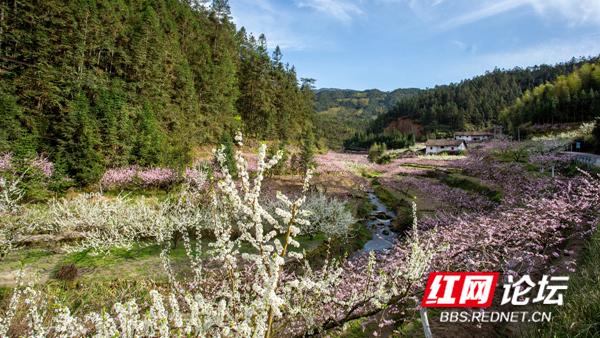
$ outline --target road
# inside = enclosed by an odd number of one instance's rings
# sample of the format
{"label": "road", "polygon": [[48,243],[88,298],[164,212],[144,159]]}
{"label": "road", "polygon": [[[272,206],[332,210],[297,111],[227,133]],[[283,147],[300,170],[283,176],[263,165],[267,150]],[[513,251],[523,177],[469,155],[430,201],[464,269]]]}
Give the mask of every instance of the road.
{"label": "road", "polygon": [[566,152],[561,152],[563,153],[577,156],[579,159],[589,161],[596,166],[600,167],[600,155],[590,154],[588,153],[574,152],[564,151]]}

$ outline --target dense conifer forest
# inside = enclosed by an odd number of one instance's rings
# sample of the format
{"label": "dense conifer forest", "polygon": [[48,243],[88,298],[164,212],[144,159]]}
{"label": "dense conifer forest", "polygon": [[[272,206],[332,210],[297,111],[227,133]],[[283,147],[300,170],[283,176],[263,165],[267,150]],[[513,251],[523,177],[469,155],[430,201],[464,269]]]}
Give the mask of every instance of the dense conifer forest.
{"label": "dense conifer forest", "polygon": [[[574,72],[588,62],[593,62],[597,58],[574,58],[567,62],[554,65],[545,65],[522,68],[517,67],[513,69],[496,69],[481,76],[448,85],[440,86],[423,91],[418,94],[399,101],[393,108],[373,121],[367,129],[367,134],[375,134],[382,133],[391,123],[401,117],[408,118],[422,126],[421,132],[432,137],[444,137],[449,136],[455,131],[482,130],[503,122],[499,118],[503,110],[515,104],[520,97],[528,91],[533,91],[535,87],[563,78]],[[584,89],[586,100],[590,95],[589,88],[580,85],[574,85],[575,92],[581,97],[580,90]],[[535,121],[551,121],[549,117],[543,118],[538,114],[530,114],[527,118]],[[573,121],[573,108],[569,105],[569,115]],[[517,122],[524,123],[525,119]]]}
{"label": "dense conifer forest", "polygon": [[228,0],[200,1],[158,0],[86,0],[66,1],[0,0],[0,9],[0,145],[0,152],[38,152],[47,156],[80,182],[94,182],[107,167],[131,164],[180,166],[189,163],[194,146],[218,140],[223,132],[241,128],[248,137],[262,139],[297,138],[312,125],[312,79],[298,79],[294,67],[284,62],[278,46],[269,56],[266,36],[255,37],[232,23]]}

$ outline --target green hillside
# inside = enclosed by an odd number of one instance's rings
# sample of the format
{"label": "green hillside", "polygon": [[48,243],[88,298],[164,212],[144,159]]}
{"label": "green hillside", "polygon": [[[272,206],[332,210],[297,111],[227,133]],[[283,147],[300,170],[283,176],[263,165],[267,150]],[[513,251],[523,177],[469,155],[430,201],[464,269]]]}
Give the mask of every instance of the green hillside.
{"label": "green hillside", "polygon": [[527,90],[522,97],[518,99],[516,104],[508,108],[501,114],[500,119],[508,128],[509,132],[516,134],[516,128],[534,124],[538,126],[580,122],[593,120],[600,115],[600,63],[586,63],[567,76],[561,75],[555,81],[537,86],[532,90]]}
{"label": "green hillside", "polygon": [[341,147],[344,140],[352,136],[358,131],[364,131],[368,123],[394,106],[397,102],[422,91],[416,88],[399,89],[389,92],[384,92],[376,89],[361,91],[342,89],[327,88],[316,91],[314,108],[317,113],[315,119],[318,135],[326,139],[326,144],[330,147],[336,149]]}
{"label": "green hillside", "polygon": [[370,123],[367,132],[371,134],[382,133],[387,126],[401,117],[410,119],[414,122],[422,126],[421,132],[432,137],[443,137],[451,135],[455,131],[480,130],[490,128],[495,124],[501,123],[499,116],[504,109],[514,104],[526,91],[550,81],[554,81],[560,76],[567,76],[590,60],[583,58],[578,59],[574,58],[567,62],[554,65],[543,65],[524,68],[504,69],[496,69],[481,76],[448,85],[440,86],[422,91],[418,94],[400,101],[391,109]]}
{"label": "green hillside", "polygon": [[188,163],[194,147],[217,141],[224,130],[234,131],[240,126],[249,137],[264,139],[299,137],[310,126],[312,118],[312,79],[299,83],[294,67],[284,64],[279,47],[269,56],[265,36],[256,38],[232,24],[227,0],[215,0],[210,7],[203,1],[153,0],[45,0],[0,1],[0,113],[0,151],[37,152],[64,163],[70,175],[84,182],[93,182],[106,167],[131,164],[176,166]]}

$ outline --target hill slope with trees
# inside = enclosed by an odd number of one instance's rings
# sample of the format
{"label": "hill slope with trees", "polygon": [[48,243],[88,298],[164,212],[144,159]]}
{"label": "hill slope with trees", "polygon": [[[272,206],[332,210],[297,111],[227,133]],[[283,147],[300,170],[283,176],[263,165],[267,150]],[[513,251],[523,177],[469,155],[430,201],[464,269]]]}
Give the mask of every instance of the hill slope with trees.
{"label": "hill slope with trees", "polygon": [[417,88],[397,89],[390,92],[386,92],[375,89],[362,91],[344,89],[324,88],[316,91],[314,108],[317,113],[315,119],[315,124],[317,128],[317,136],[325,141],[321,143],[325,143],[330,147],[335,149],[341,147],[344,140],[352,136],[358,131],[364,131],[370,121],[376,118],[390,109],[399,101],[419,93],[421,90]]}
{"label": "hill slope with trees", "polygon": [[600,116],[600,63],[586,63],[567,76],[561,74],[555,81],[537,86],[531,90],[527,90],[521,98],[517,99],[517,103],[502,112],[500,119],[508,128],[508,130],[516,134],[516,129],[527,124],[533,124],[542,125],[546,124],[553,125],[557,123],[582,122],[592,120]]}
{"label": "hill slope with trees", "polygon": [[556,80],[560,76],[567,76],[585,63],[595,59],[582,58],[578,59],[574,58],[567,62],[554,65],[543,65],[525,68],[503,69],[497,69],[484,75],[461,81],[460,83],[441,86],[422,91],[418,94],[399,101],[394,107],[371,122],[366,133],[373,134],[382,133],[392,122],[402,118],[409,118],[414,122],[422,126],[421,132],[432,137],[442,137],[449,136],[455,131],[483,130],[501,122],[499,118],[502,111],[516,102],[527,90],[531,91],[537,86]]}
{"label": "hill slope with trees", "polygon": [[311,125],[314,112],[312,108],[312,79],[299,82],[294,67],[284,64],[279,47],[269,56],[265,35],[256,38],[232,24],[227,0],[201,1],[154,0],[147,1],[90,0],[9,1],[1,0],[0,5],[0,101],[0,153],[11,151],[38,152],[64,164],[69,175],[81,182],[93,182],[106,167],[131,164],[180,166],[189,163],[194,146],[217,141],[224,131],[240,128],[250,137],[264,139],[300,137]]}

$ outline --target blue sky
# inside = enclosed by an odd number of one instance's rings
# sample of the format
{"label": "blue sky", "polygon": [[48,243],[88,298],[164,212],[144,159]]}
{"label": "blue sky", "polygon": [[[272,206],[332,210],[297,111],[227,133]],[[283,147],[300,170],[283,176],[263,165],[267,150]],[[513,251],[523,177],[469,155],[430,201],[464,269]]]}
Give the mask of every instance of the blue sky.
{"label": "blue sky", "polygon": [[502,68],[525,67],[543,63],[552,64],[565,61],[572,57],[600,55],[600,0],[340,0],[229,0],[233,17],[238,29],[243,26],[257,37],[263,32],[266,36],[270,53],[278,44],[283,51],[283,61],[296,66],[299,77],[316,78],[316,88],[332,87],[362,90],[375,88],[386,91],[411,87],[423,88],[456,82],[482,74],[497,67]]}

